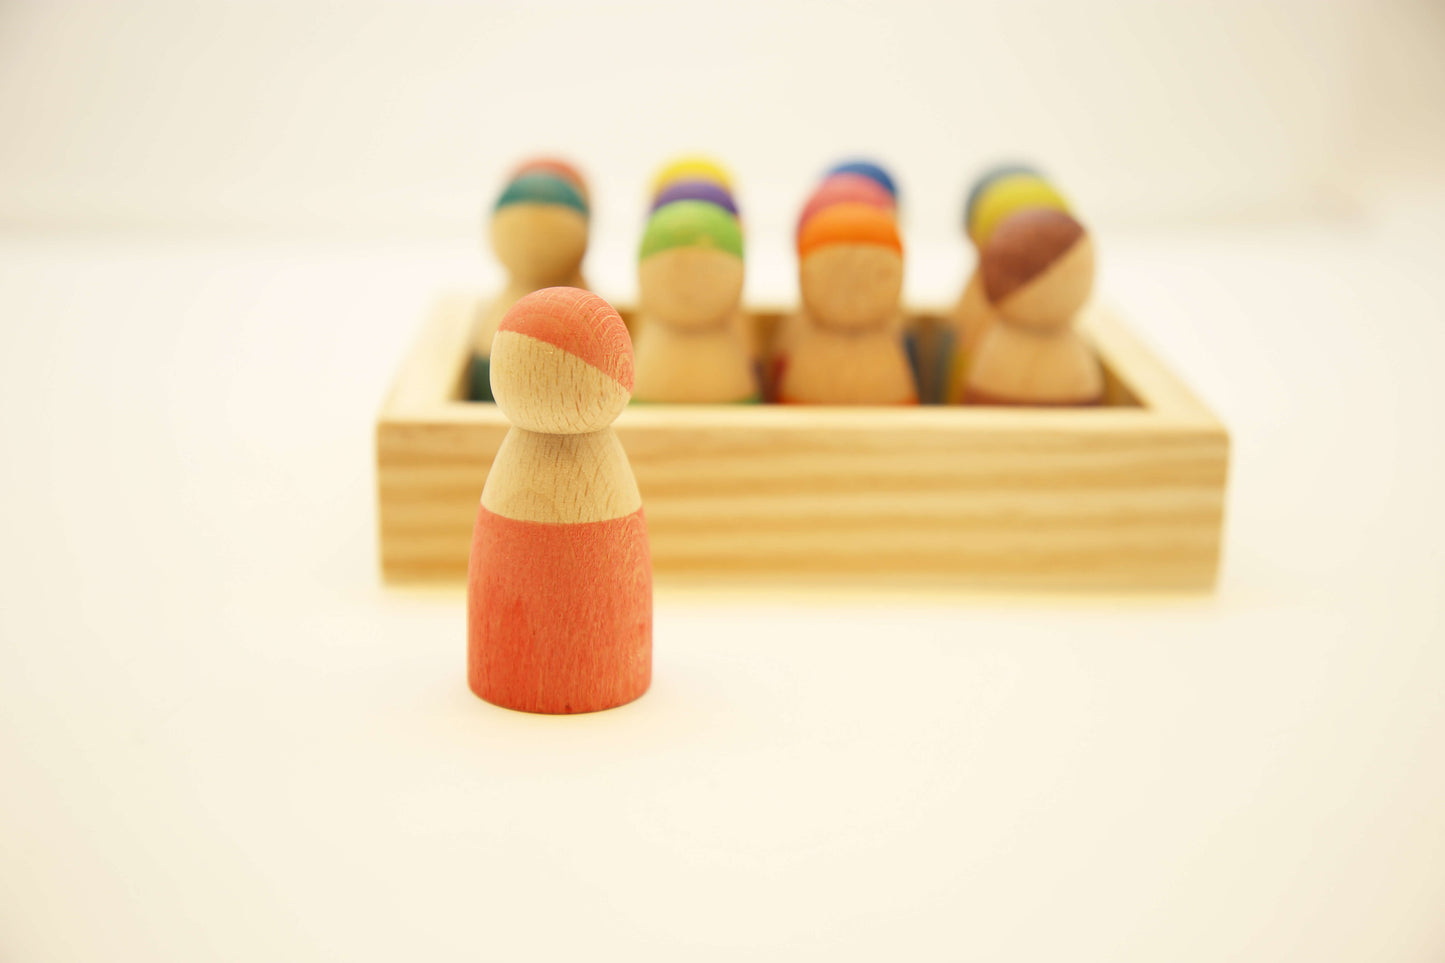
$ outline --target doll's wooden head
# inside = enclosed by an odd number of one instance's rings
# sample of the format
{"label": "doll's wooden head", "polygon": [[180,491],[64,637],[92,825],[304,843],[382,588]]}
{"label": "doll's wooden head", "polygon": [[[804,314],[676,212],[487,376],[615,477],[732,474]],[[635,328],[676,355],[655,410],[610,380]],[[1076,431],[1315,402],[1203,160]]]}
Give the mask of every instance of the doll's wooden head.
{"label": "doll's wooden head", "polygon": [[903,281],[902,245],[895,221],[889,212],[867,204],[845,203],[823,208],[805,223],[798,240],[801,295],[809,315],[819,326],[840,330],[860,330],[886,326],[897,312]]}
{"label": "doll's wooden head", "polygon": [[639,303],[644,316],[680,328],[705,328],[724,324],[735,312],[741,298],[744,281],[743,239],[737,220],[723,208],[703,200],[683,200],[658,208],[649,220],[639,251]]}
{"label": "doll's wooden head", "polygon": [[633,384],[633,356],[631,340],[620,316],[603,298],[577,288],[556,287],[536,291],[521,298],[504,316],[492,344],[490,366],[491,387],[498,406],[513,425],[530,431],[554,434],[581,434],[607,428],[629,402]]}
{"label": "doll's wooden head", "polygon": [[1002,221],[990,236],[980,255],[980,269],[986,294],[999,316],[1010,323],[1037,330],[1056,330],[1070,325],[1091,294],[1095,271],[1094,246],[1084,227],[1068,213],[1048,208],[1032,208],[1019,211]]}
{"label": "doll's wooden head", "polygon": [[553,174],[538,171],[523,174],[511,181],[496,202],[490,226],[491,242],[496,255],[517,286],[535,288],[566,283],[578,275],[588,242],[588,208],[582,196],[570,182]]}

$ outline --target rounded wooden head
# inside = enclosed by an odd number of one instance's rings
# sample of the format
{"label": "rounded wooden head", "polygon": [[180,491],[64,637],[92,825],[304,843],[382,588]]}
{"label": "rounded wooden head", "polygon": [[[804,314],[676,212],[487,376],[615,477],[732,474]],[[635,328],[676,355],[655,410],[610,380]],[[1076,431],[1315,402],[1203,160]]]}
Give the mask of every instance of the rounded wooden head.
{"label": "rounded wooden head", "polygon": [[603,298],[577,288],[552,287],[523,296],[503,317],[490,352],[490,377],[494,399],[510,422],[521,429],[552,434],[578,434],[601,430],[611,424],[628,403],[633,385],[633,356],[630,338],[619,314]]}
{"label": "rounded wooden head", "polygon": [[669,204],[686,200],[705,201],[723,209],[736,218],[739,213],[734,199],[728,190],[714,181],[694,179],[672,181],[658,193],[651,206],[650,210],[654,212]]}
{"label": "rounded wooden head", "polygon": [[744,279],[743,241],[737,220],[722,208],[703,200],[680,200],[657,209],[649,221],[640,249],[638,274],[640,307],[644,315],[681,328],[704,328],[724,324],[735,311],[741,298]]}
{"label": "rounded wooden head", "polygon": [[885,168],[874,162],[864,159],[854,159],[840,163],[829,169],[826,176],[845,173],[857,174],[867,177],[882,186],[896,202],[898,195],[898,189],[895,181]]}
{"label": "rounded wooden head", "polygon": [[509,184],[497,202],[489,229],[492,246],[497,257],[517,284],[532,288],[565,283],[577,276],[587,248],[589,223],[586,206],[580,195],[569,183],[554,175],[536,172],[520,176]]}
{"label": "rounded wooden head", "polygon": [[968,211],[967,231],[973,243],[981,249],[1004,219],[1017,212],[1033,208],[1043,208],[1067,213],[1070,209],[1066,200],[1054,186],[1036,174],[1028,172],[1002,174],[980,190]]}
{"label": "rounded wooden head", "polygon": [[715,183],[729,191],[733,188],[732,178],[726,168],[710,158],[699,155],[690,155],[677,158],[662,166],[654,176],[651,186],[651,192],[654,197],[674,181],[683,180],[705,180]]}
{"label": "rounded wooden head", "polygon": [[892,214],[866,204],[848,203],[824,208],[807,221],[799,238],[800,284],[803,302],[814,321],[824,327],[850,330],[885,327],[897,312],[903,278],[902,244]]}
{"label": "rounded wooden head", "polygon": [[729,253],[711,247],[680,247],[662,251],[640,262],[638,279],[639,306],[644,316],[675,328],[694,330],[724,326],[731,320],[741,299],[744,283],[744,265],[741,259]]}
{"label": "rounded wooden head", "polygon": [[1083,226],[1068,213],[1047,208],[1030,208],[1012,214],[996,227],[980,254],[980,272],[986,294],[1000,316],[1013,323],[1036,329],[1057,329],[1069,325],[1091,294],[1095,269],[1093,244]]}
{"label": "rounded wooden head", "polygon": [[811,217],[824,208],[842,203],[861,203],[890,212],[895,212],[896,204],[894,197],[877,181],[857,173],[838,173],[830,176],[820,183],[806,202],[798,219],[796,234],[800,237],[804,226]]}
{"label": "rounded wooden head", "polygon": [[569,183],[577,192],[585,205],[590,205],[589,190],[585,178],[580,169],[570,162],[562,158],[553,156],[540,156],[526,159],[513,168],[508,177],[509,182],[526,174],[539,173],[552,175]]}

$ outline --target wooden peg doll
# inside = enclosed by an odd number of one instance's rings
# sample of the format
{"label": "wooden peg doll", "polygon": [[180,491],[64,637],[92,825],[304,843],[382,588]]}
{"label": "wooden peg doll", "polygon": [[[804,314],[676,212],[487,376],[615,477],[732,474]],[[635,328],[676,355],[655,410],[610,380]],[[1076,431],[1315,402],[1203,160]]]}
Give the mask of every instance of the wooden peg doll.
{"label": "wooden peg doll", "polygon": [[[1061,194],[1034,169],[1023,165],[1009,165],[995,168],[985,173],[971,188],[965,208],[964,222],[967,235],[979,255],[999,222],[1017,211],[1038,207],[1068,212],[1069,206]],[[976,265],[951,313],[953,333],[952,355],[945,400],[952,403],[961,402],[966,385],[968,362],[982,335],[994,318],[994,312],[985,293],[980,268]]]}
{"label": "wooden peg doll", "polygon": [[645,693],[651,678],[652,588],[650,551],[640,495],[630,465],[610,424],[627,404],[633,380],[633,357],[628,334],[618,313],[597,296],[575,288],[549,288],[524,296],[504,315],[492,347],[490,374],[497,404],[512,425],[495,458],[482,493],[472,540],[468,579],[468,683],[473,692],[486,701],[511,709],[554,714],[592,712],[630,702]]}
{"label": "wooden peg doll", "polygon": [[781,372],[778,396],[783,403],[879,405],[912,404],[919,401],[916,386],[895,321],[898,315],[903,275],[902,244],[893,218],[886,212],[865,204],[837,204],[821,211],[808,221],[799,240],[800,280],[805,326]]}
{"label": "wooden peg doll", "polygon": [[[807,199],[797,221],[794,241],[801,239],[803,229],[809,220],[821,210],[839,203],[858,203],[870,205],[891,213],[896,211],[895,196],[876,179],[856,172],[843,172],[828,175]],[[770,353],[773,365],[772,380],[776,385],[796,342],[806,327],[805,316],[801,309],[783,316],[773,337]]]}
{"label": "wooden peg doll", "polygon": [[581,195],[569,181],[550,173],[537,171],[524,173],[509,183],[496,203],[489,228],[493,250],[509,276],[503,290],[483,308],[475,324],[471,344],[472,359],[468,379],[468,397],[480,401],[492,401],[488,375],[488,362],[491,343],[502,317],[523,295],[542,288],[563,285],[582,287],[581,266],[588,240],[588,209]]}
{"label": "wooden peg doll", "polygon": [[1025,405],[1089,405],[1102,403],[1105,386],[1101,367],[1093,351],[1075,330],[1075,320],[1090,296],[1094,275],[1094,247],[1082,225],[1067,213],[1042,207],[1018,211],[1000,223],[984,247],[980,263],[983,287],[998,317],[983,333],[968,371],[966,398],[969,403]]}
{"label": "wooden peg doll", "polygon": [[635,400],[641,402],[726,403],[758,401],[759,392],[754,364],[736,320],[744,281],[743,241],[738,223],[725,209],[702,200],[681,200],[658,209],[650,219],[640,248],[638,273],[639,307]]}
{"label": "wooden peg doll", "polygon": [[[657,194],[651,206],[651,213],[663,207],[684,200],[695,200],[708,202],[720,207],[736,218],[740,231],[743,227],[742,217],[731,189],[720,180],[697,177],[690,179],[683,178],[670,181]],[[756,372],[761,352],[758,333],[752,324],[752,319],[739,305],[732,322],[744,344]]]}

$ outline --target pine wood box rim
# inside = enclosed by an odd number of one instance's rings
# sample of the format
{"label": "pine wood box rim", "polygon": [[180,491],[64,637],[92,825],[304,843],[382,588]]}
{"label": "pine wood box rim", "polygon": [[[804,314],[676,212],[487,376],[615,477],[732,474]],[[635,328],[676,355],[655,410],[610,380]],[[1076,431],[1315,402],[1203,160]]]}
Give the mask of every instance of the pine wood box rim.
{"label": "pine wood box rim", "polygon": [[[988,589],[1209,590],[1217,579],[1230,442],[1223,424],[1109,310],[1092,311],[1083,327],[1104,363],[1117,405],[1082,409],[927,406],[900,408],[641,405],[630,406],[615,423],[642,488],[658,576],[770,580],[785,576],[893,583],[900,579]],[[510,425],[495,406],[460,401],[475,294],[456,292],[438,299],[394,380],[376,425],[381,568],[387,582],[462,581],[476,507],[490,462]]]}

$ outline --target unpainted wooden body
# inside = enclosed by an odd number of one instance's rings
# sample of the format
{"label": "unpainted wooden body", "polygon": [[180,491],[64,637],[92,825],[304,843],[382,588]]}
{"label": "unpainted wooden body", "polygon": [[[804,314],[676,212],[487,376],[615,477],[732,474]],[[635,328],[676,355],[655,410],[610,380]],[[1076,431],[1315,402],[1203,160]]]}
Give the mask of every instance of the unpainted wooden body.
{"label": "unpainted wooden body", "polygon": [[977,404],[1087,405],[1102,403],[1104,392],[1103,373],[1089,345],[1072,329],[1043,334],[1005,321],[991,327],[970,363],[966,402]]}
{"label": "unpainted wooden body", "polygon": [[890,405],[918,403],[918,392],[897,325],[902,281],[902,258],[896,251],[873,244],[839,243],[813,250],[801,261],[800,274],[803,308],[780,367],[779,401],[796,404]]}
{"label": "unpainted wooden body", "polygon": [[637,387],[634,393],[635,401],[654,403],[732,403],[757,401],[760,393],[754,364],[736,326],[729,324],[701,331],[676,328],[654,320],[643,325],[637,339]]}
{"label": "unpainted wooden body", "polygon": [[899,336],[886,328],[857,332],[839,331],[811,323],[798,339],[783,366],[779,397],[786,404],[865,405],[913,404],[919,401],[911,367]]}

